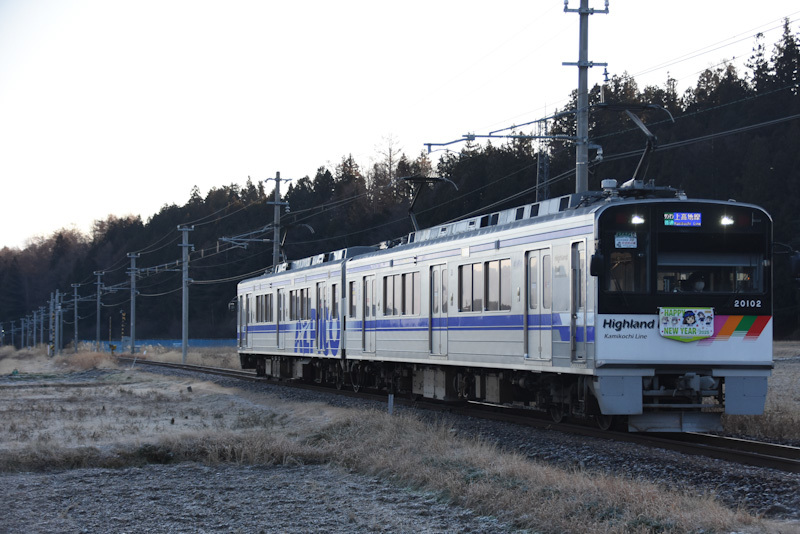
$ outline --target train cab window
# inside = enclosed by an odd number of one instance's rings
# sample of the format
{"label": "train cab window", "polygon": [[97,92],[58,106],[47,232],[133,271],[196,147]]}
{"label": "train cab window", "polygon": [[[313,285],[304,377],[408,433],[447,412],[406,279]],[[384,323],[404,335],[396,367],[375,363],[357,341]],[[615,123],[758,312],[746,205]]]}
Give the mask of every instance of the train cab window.
{"label": "train cab window", "polygon": [[605,283],[605,290],[610,292],[633,293],[648,292],[649,239],[647,234],[627,231],[620,231],[606,234],[604,242],[610,249],[607,255],[607,261]]}
{"label": "train cab window", "polygon": [[657,290],[665,293],[688,292],[735,293],[763,293],[762,259],[759,254],[703,253],[679,254],[674,253],[660,253],[658,259]]}

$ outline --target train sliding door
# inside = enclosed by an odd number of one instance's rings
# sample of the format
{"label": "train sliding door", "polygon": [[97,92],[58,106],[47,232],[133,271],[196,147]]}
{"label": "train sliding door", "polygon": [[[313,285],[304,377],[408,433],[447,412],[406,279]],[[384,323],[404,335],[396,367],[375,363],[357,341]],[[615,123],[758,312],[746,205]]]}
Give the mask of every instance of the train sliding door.
{"label": "train sliding door", "polygon": [[541,249],[528,252],[526,260],[526,294],[525,335],[526,359],[540,361],[552,359],[552,277],[551,254],[549,249]]}
{"label": "train sliding door", "polygon": [[430,353],[434,356],[446,356],[448,349],[448,303],[447,280],[447,265],[437,265],[430,268],[430,296],[431,294],[429,325],[429,335]]}
{"label": "train sliding door", "polygon": [[374,353],[376,348],[376,314],[377,308],[376,304],[375,279],[375,275],[371,275],[363,277],[362,325],[362,332],[363,352]]}

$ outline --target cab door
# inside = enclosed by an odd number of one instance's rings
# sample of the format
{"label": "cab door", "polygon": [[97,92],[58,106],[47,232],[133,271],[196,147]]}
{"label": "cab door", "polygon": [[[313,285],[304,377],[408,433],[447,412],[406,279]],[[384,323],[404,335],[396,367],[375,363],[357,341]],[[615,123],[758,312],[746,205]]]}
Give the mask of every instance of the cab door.
{"label": "cab door", "polygon": [[571,275],[570,322],[570,337],[572,360],[585,360],[587,353],[587,320],[586,297],[587,288],[586,283],[586,247],[584,241],[571,243],[571,262],[570,271]]}

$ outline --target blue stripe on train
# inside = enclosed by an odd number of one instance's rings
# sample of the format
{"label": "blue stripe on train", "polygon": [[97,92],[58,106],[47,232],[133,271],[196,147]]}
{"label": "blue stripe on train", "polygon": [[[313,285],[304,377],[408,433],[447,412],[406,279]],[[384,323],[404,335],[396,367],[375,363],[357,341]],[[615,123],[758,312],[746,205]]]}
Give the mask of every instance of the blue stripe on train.
{"label": "blue stripe on train", "polygon": [[[440,318],[433,318],[432,329],[437,330],[467,331],[474,330],[486,331],[490,330],[519,331],[523,329],[523,315],[481,315]],[[370,320],[366,322],[366,329],[384,332],[411,331],[428,331],[428,318],[394,318]],[[569,340],[570,326],[562,324],[561,314],[530,314],[528,321],[528,330],[555,331],[561,340]],[[316,337],[316,321],[300,321],[279,324],[281,333],[304,332]],[[587,326],[585,336],[582,328],[577,329],[576,342],[595,342],[595,326]],[[273,324],[248,325],[248,333],[275,334],[277,325]],[[361,330],[363,321],[347,321],[347,329],[352,330]],[[328,321],[327,331],[338,329],[337,325],[334,329]]]}

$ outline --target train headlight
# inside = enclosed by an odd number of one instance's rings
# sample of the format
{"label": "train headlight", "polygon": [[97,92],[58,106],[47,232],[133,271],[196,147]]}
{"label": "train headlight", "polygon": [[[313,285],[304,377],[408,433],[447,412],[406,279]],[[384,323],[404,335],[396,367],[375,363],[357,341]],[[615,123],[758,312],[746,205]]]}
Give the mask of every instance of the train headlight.
{"label": "train headlight", "polygon": [[645,220],[643,216],[634,214],[631,218],[631,223],[636,225],[640,224],[644,224]]}
{"label": "train headlight", "polygon": [[727,215],[723,215],[720,221],[721,225],[725,226],[729,226],[734,224],[734,219],[731,217]]}

